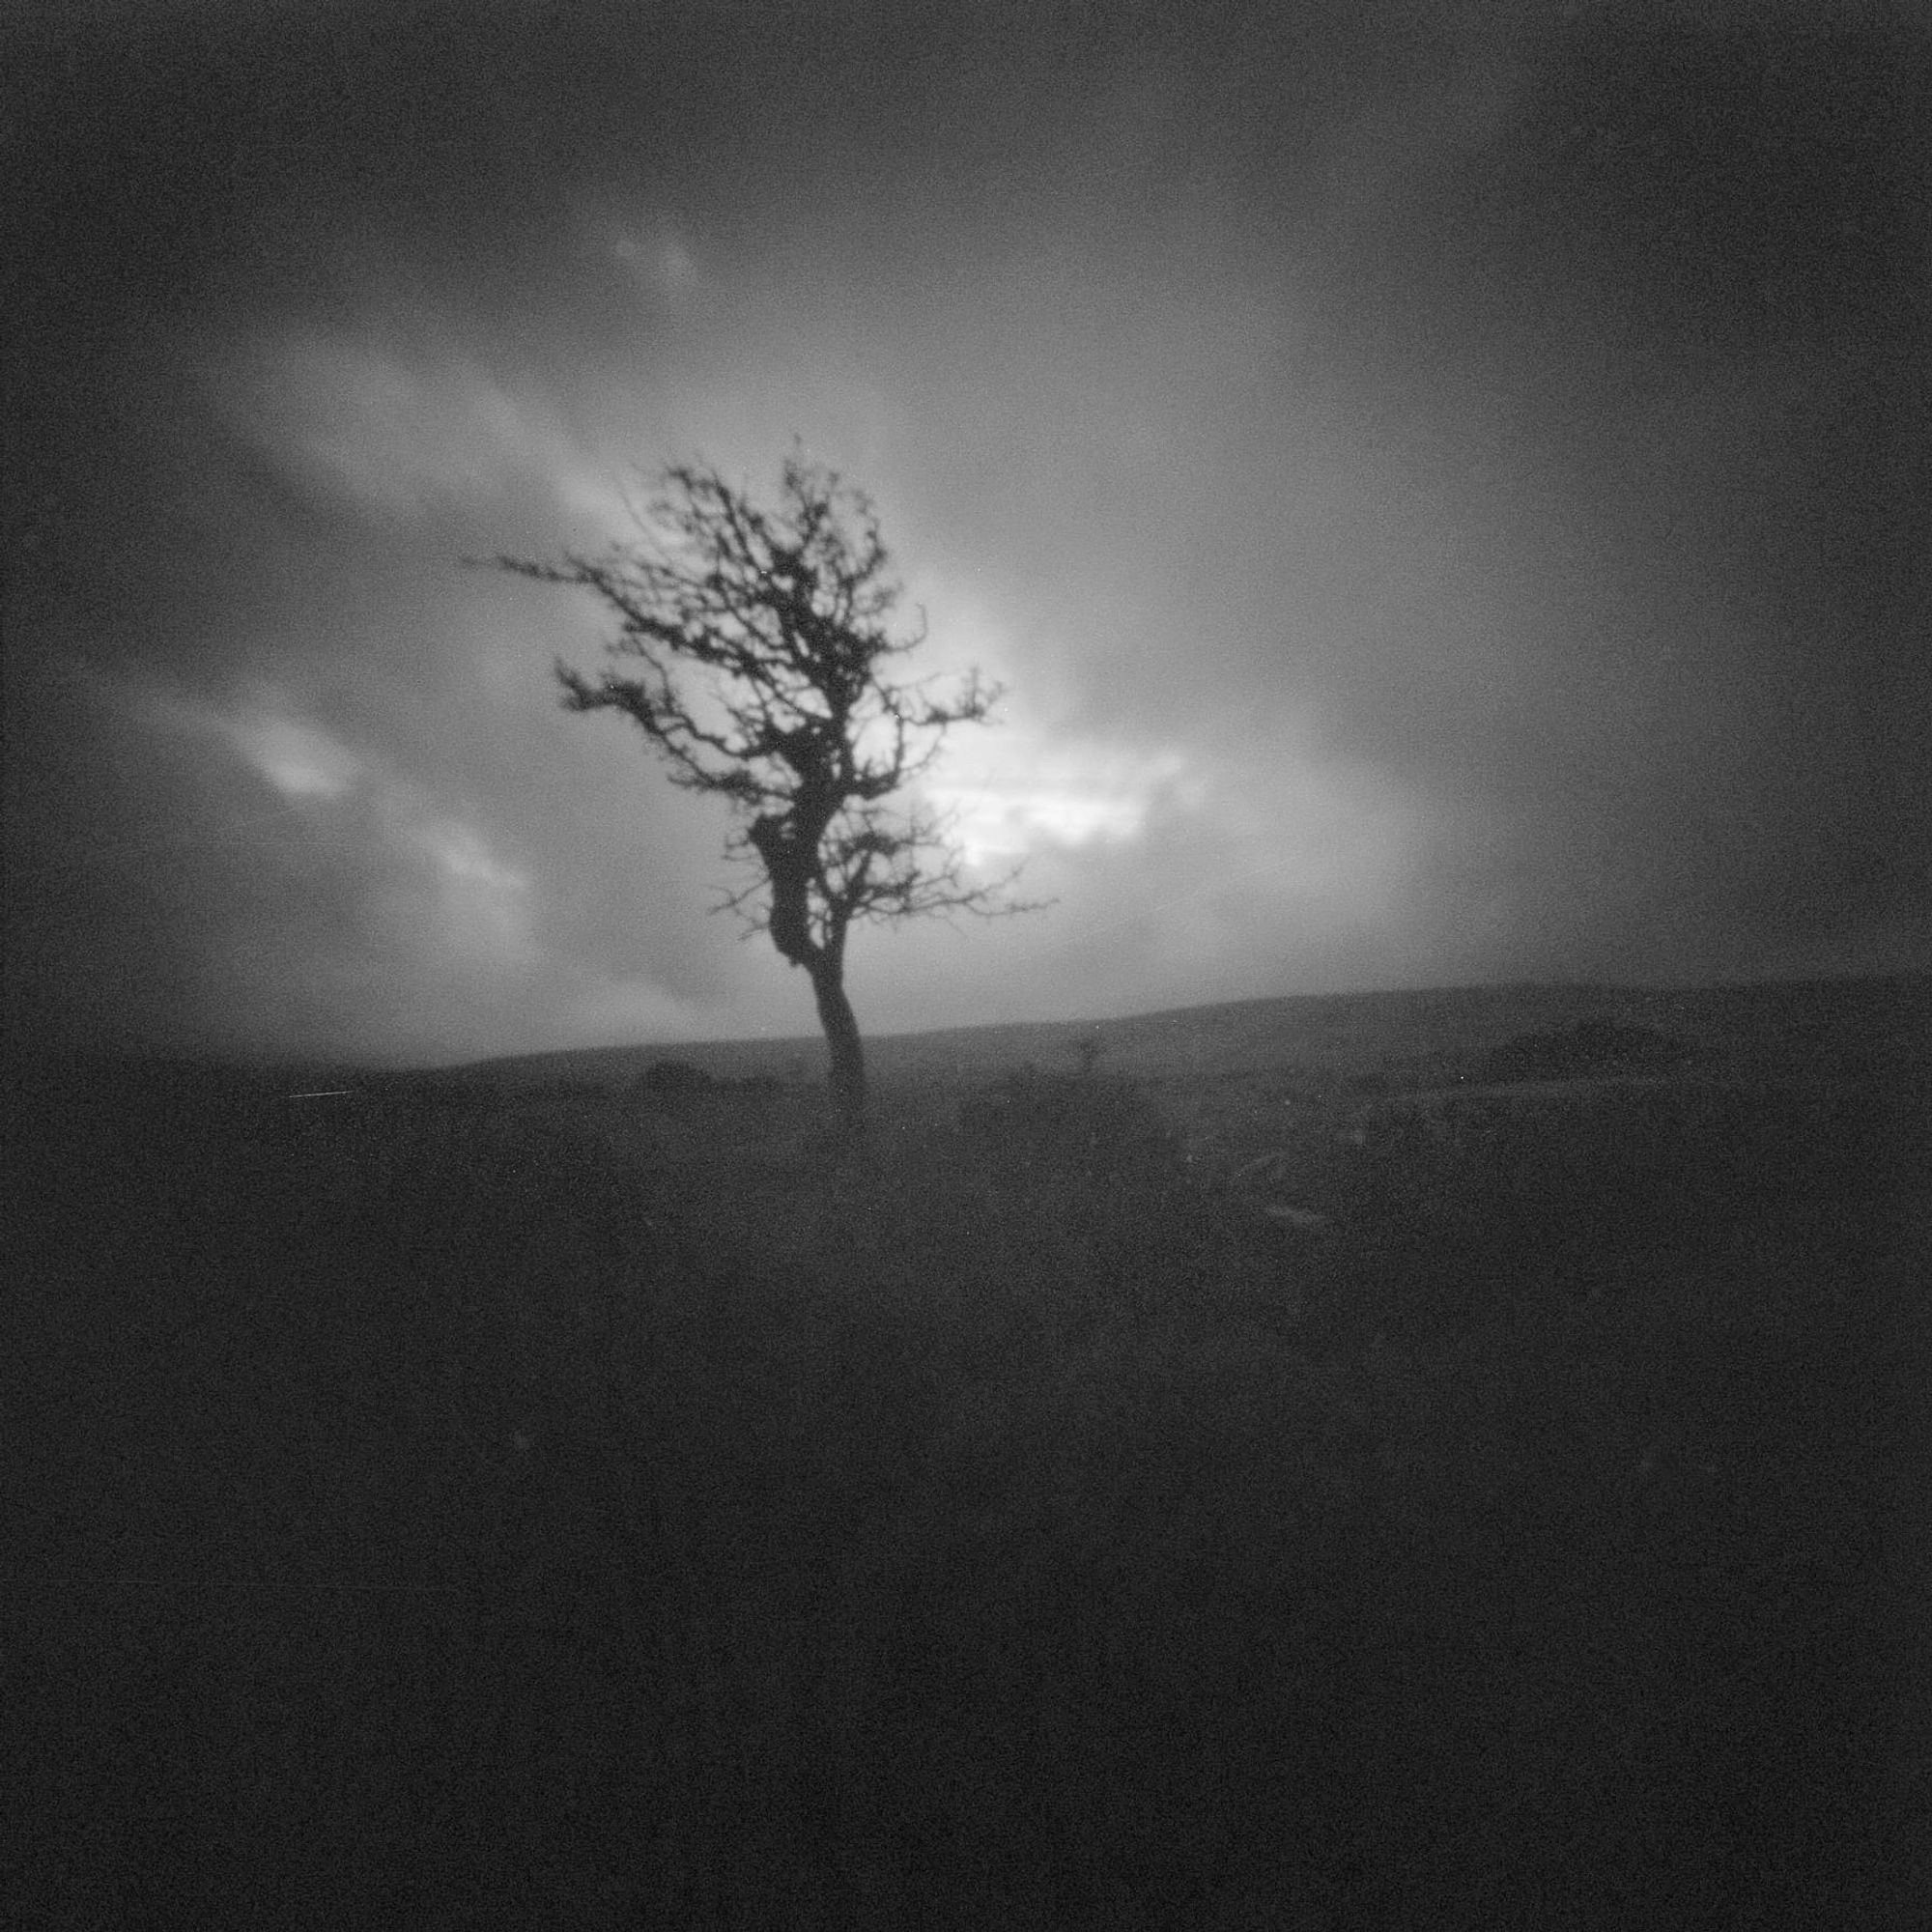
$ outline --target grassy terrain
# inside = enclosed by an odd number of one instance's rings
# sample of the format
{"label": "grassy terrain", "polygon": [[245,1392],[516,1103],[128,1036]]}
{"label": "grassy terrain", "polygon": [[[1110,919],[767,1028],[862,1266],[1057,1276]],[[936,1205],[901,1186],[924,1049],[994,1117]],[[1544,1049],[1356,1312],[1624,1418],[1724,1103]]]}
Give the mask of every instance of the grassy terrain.
{"label": "grassy terrain", "polygon": [[[1072,1027],[880,1042],[878,1118],[863,1144],[831,1136],[791,1045],[691,1051],[712,1072],[782,1084],[637,1094],[644,1054],[557,1057],[294,1100],[286,1081],[185,1068],[17,1066],[7,1114],[14,1194],[0,1489],[12,1914],[37,1925],[1900,1926],[1923,1923],[1926,1396],[1923,983],[1614,998],[1581,989],[1279,1002],[1107,1023],[1082,1074]],[[1669,1079],[1515,1085],[1447,1108],[1510,1036],[1603,1011],[1697,1044]]]}

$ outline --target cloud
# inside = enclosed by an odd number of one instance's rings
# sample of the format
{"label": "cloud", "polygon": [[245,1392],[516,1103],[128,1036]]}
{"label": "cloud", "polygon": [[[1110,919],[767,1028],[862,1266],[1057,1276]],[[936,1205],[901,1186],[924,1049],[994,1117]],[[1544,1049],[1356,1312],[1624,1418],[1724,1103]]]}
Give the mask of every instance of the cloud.
{"label": "cloud", "polygon": [[224,728],[244,755],[282,792],[293,797],[337,798],[347,791],[362,774],[361,760],[323,731],[288,718],[258,714],[224,720]]}
{"label": "cloud", "polygon": [[242,434],[296,478],[386,520],[414,524],[440,511],[469,512],[537,487],[566,513],[616,519],[623,503],[619,484],[571,434],[554,409],[527,392],[514,392],[472,356],[433,343],[410,349],[385,343],[375,327],[345,333],[299,330],[263,341],[211,373],[216,405]]}
{"label": "cloud", "polygon": [[[299,1011],[337,1036],[328,1044],[355,1051],[395,1052],[424,1026],[444,1041],[491,1039],[501,1028],[536,1025],[560,970],[539,942],[530,870],[504,854],[485,825],[369,746],[355,746],[306,716],[288,695],[265,688],[230,699],[210,699],[149,684],[122,692],[125,713],[145,725],[150,756],[187,753],[186,776],[203,804],[175,840],[189,876],[176,886],[176,903],[199,906],[210,998],[218,998],[230,1027],[271,1037]],[[271,842],[263,840],[263,815],[235,782],[244,771],[298,810]],[[234,824],[253,836],[238,850],[223,836]],[[382,988],[382,998],[357,1011],[357,989]]]}
{"label": "cloud", "polygon": [[397,908],[399,919],[420,954],[446,959],[453,967],[511,976],[525,969],[534,960],[535,949],[529,922],[530,881],[526,873],[498,859],[477,828],[455,818],[433,816],[407,819],[398,814],[398,842],[427,860],[427,889],[411,890]]}
{"label": "cloud", "polygon": [[[1241,26],[1134,8],[1071,40],[1051,8],[992,35],[977,11],[673,12],[646,62],[618,12],[481,4],[457,36],[441,11],[378,9],[345,41],[332,14],[256,27],[211,0],[196,35],[43,39],[31,111],[19,322],[23,587],[9,609],[9,851],[34,858],[40,985],[100,1010],[423,1053],[533,1046],[606,1025],[684,1036],[810,1025],[802,980],[703,910],[723,882],[724,813],[670,789],[619,722],[565,719],[547,669],[554,651],[588,667],[608,624],[593,605],[458,566],[622,535],[628,469],[694,455],[762,490],[794,434],[870,491],[931,637],[911,672],[982,667],[1010,688],[996,729],[957,732],[928,781],[978,864],[1030,860],[1023,890],[1060,900],[1039,920],[866,935],[853,965],[866,1024],[905,1026],[1337,985],[1561,973],[1679,974],[1910,955],[1926,935],[1929,693],[1920,656],[1925,254],[1912,221],[1932,181],[1909,36],[1813,33],[1795,9],[1718,9],[1713,34],[1659,9],[1562,8],[1500,31],[1431,28],[1411,8],[1261,10]],[[19,675],[65,653],[156,700],[139,716]]]}

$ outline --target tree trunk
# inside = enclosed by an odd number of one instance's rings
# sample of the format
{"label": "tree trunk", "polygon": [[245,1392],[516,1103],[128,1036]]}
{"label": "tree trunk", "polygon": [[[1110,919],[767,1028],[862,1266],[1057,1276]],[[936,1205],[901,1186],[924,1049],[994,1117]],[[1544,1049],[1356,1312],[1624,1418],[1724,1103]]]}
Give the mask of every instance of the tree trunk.
{"label": "tree trunk", "polygon": [[822,959],[810,969],[818,1015],[830,1049],[830,1086],[835,1108],[845,1126],[863,1126],[866,1103],[866,1076],[863,1045],[857,1020],[842,985],[842,963]]}

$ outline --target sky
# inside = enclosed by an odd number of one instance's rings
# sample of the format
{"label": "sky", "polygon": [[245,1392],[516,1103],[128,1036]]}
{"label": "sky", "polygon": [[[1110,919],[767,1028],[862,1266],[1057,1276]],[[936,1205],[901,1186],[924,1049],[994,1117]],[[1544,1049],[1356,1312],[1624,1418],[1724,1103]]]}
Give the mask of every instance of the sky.
{"label": "sky", "polygon": [[867,1032],[1116,1014],[1266,995],[1530,980],[1682,984],[1932,967],[1932,33],[1918,10],[1871,4],[1025,4],[711,0],[666,6],[374,0],[26,0],[0,24],[7,312],[4,491],[6,1006],[10,1034],[117,1047],[424,1064],[560,1047],[812,1033],[806,979],[711,906],[745,877],[723,860],[725,807],[671,789],[633,725],[561,710],[553,662],[597,668],[608,628],[586,595],[465,566],[466,556],[602,548],[640,478],[691,458],[767,497],[793,439],[872,497],[932,672],[978,665],[1008,688],[995,727],[958,731],[928,781],[978,878],[1023,860],[1032,916],[857,930],[847,986]]}

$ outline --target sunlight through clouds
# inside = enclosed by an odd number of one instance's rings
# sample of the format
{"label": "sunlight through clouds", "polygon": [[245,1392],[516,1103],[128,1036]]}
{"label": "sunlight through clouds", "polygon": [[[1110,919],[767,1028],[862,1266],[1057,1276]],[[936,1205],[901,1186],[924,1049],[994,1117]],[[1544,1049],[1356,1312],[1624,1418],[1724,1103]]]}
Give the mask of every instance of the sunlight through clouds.
{"label": "sunlight through clouds", "polygon": [[1015,665],[1021,656],[1007,626],[979,599],[931,566],[907,573],[908,602],[925,613],[928,635],[916,662],[940,691],[971,666],[1006,689],[988,729],[954,732],[920,791],[949,824],[969,868],[999,867],[1037,851],[1128,842],[1139,837],[1156,809],[1194,812],[1208,794],[1188,756],[1180,749],[1110,745],[1053,728],[1047,708],[1056,696],[1039,679],[1022,679]]}
{"label": "sunlight through clouds", "polygon": [[923,793],[946,817],[970,867],[1001,865],[1047,846],[1075,849],[1096,842],[1125,842],[1139,836],[1156,806],[1166,801],[1186,810],[1200,805],[1201,786],[1188,779],[1186,761],[1174,752],[1139,756],[1097,747],[1057,744],[1016,760],[1004,751],[997,763],[980,764],[964,747],[950,762],[947,776],[925,784]]}
{"label": "sunlight through clouds", "polygon": [[229,1037],[375,1041],[400,1054],[537,1047],[600,1012],[614,1031],[676,1029],[662,996],[701,1006],[703,1037],[811,1024],[805,982],[706,905],[740,884],[724,803],[678,791],[629,719],[568,717],[552,664],[597,674],[615,623],[596,602],[465,563],[625,545],[663,465],[693,460],[769,504],[792,441],[874,498],[920,650],[885,667],[945,703],[973,666],[1007,694],[891,803],[931,811],[976,885],[1012,870],[1038,918],[868,931],[852,955],[867,1029],[1366,984],[1814,971],[1925,952],[1931,688],[1918,661],[1918,531],[1895,480],[1922,464],[1922,425],[1895,406],[1926,362],[1923,257],[1887,243],[1929,187],[1909,34],[1801,30],[1797,9],[1720,2],[1681,34],[1624,33],[1604,7],[1533,8],[1534,25],[1421,33],[1372,9],[1298,8],[1073,35],[1035,9],[988,33],[905,8],[671,8],[643,58],[627,11],[420,8],[282,8],[267,35],[240,0],[155,0],[198,30],[151,46],[133,0],[92,0],[21,47],[27,286],[9,338],[29,476],[10,559],[7,845],[35,1011]]}

